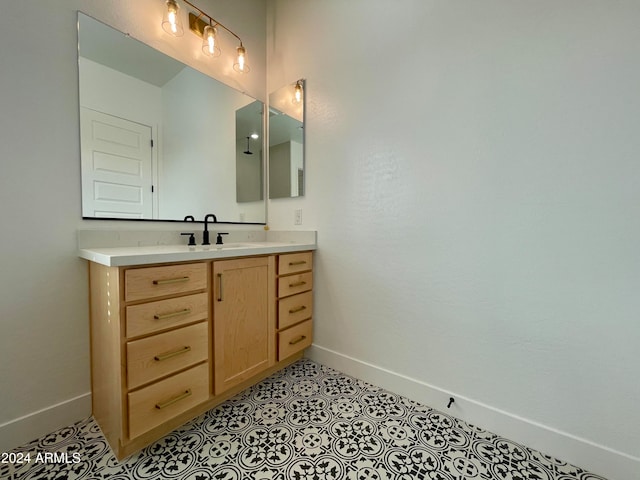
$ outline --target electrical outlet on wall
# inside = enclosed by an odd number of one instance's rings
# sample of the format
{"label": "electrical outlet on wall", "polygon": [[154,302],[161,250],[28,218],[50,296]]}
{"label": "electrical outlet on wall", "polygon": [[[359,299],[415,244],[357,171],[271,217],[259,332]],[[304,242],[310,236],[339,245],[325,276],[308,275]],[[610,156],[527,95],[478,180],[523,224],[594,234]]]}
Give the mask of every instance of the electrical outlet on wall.
{"label": "electrical outlet on wall", "polygon": [[302,225],[302,209],[295,209],[294,212],[294,225]]}
{"label": "electrical outlet on wall", "polygon": [[239,220],[240,222],[244,222],[245,220],[245,213],[243,212],[242,211],[239,215]]}

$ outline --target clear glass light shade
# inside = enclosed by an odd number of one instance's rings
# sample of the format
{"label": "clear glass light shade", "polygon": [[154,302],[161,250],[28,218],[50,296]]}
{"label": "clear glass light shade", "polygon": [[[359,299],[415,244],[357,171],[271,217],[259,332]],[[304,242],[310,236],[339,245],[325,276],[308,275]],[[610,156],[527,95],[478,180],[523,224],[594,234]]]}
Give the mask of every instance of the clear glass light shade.
{"label": "clear glass light shade", "polygon": [[202,50],[205,55],[212,57],[217,57],[221,55],[221,51],[218,45],[217,30],[216,28],[210,25],[204,26],[203,37]]}
{"label": "clear glass light shade", "polygon": [[162,27],[165,32],[178,37],[184,34],[181,17],[179,12],[180,8],[176,1],[177,0],[167,0],[163,18]]}
{"label": "clear glass light shade", "polygon": [[302,102],[303,96],[303,88],[300,82],[296,82],[296,84],[294,88],[294,95],[292,99],[293,104],[298,104]]}
{"label": "clear glass light shade", "polygon": [[242,73],[248,73],[250,70],[246,60],[246,49],[241,45],[237,49],[237,59],[232,68],[237,72]]}

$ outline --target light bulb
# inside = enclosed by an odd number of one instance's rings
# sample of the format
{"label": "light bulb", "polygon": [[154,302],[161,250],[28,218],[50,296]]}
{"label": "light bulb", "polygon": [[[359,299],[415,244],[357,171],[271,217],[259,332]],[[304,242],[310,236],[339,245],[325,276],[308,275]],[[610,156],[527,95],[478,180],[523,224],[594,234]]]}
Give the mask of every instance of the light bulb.
{"label": "light bulb", "polygon": [[249,73],[250,69],[246,61],[246,50],[241,43],[239,47],[237,47],[237,54],[238,54],[236,63],[233,66],[234,70],[240,73]]}
{"label": "light bulb", "polygon": [[203,53],[208,56],[216,57],[221,54],[220,48],[218,47],[217,36],[217,29],[210,25],[204,26],[203,37],[203,42],[202,47]]}
{"label": "light bulb", "polygon": [[165,9],[162,25],[163,30],[172,35],[177,36],[183,36],[183,29],[179,13],[179,6],[176,0],[167,0],[166,3],[166,11]]}
{"label": "light bulb", "polygon": [[296,103],[300,103],[302,99],[302,85],[298,82],[297,82],[294,89],[294,102]]}

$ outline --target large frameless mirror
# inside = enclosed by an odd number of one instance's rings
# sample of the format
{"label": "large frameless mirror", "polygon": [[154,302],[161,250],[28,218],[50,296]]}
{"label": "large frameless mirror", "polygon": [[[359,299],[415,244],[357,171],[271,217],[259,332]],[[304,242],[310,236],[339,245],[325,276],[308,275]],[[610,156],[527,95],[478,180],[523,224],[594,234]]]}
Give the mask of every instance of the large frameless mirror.
{"label": "large frameless mirror", "polygon": [[264,108],[262,103],[80,12],[78,16],[82,194],[82,218],[162,220],[181,221],[189,215],[200,221],[207,213],[214,213],[220,223],[266,223],[266,210],[264,192],[263,130]]}
{"label": "large frameless mirror", "polygon": [[277,90],[269,95],[269,199],[304,196],[305,175],[304,144],[305,138],[304,127],[305,93],[305,80],[301,79]]}

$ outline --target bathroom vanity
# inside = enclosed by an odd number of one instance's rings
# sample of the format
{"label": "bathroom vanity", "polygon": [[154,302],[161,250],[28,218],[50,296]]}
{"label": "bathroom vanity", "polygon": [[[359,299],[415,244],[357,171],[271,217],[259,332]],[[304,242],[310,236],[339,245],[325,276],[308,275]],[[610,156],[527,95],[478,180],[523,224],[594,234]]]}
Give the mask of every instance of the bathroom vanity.
{"label": "bathroom vanity", "polygon": [[300,358],[312,341],[313,263],[314,243],[269,242],[233,244],[208,250],[189,251],[187,246],[165,246],[80,249],[80,256],[89,260],[92,396],[93,414],[117,457],[122,459],[156,440],[193,418]]}

